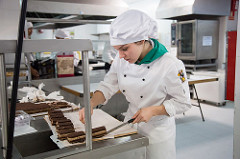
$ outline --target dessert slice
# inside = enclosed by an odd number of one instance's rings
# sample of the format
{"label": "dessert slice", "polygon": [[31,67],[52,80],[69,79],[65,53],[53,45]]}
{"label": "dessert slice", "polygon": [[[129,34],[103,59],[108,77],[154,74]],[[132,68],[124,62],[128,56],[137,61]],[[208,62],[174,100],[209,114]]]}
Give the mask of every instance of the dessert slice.
{"label": "dessert slice", "polygon": [[54,118],[63,118],[65,116],[62,114],[52,114],[54,115],[49,115],[49,119],[52,120]]}
{"label": "dessert slice", "polygon": [[67,123],[71,122],[71,120],[66,118],[67,119],[61,119],[56,121],[56,125],[59,125],[61,123]]}
{"label": "dessert slice", "polygon": [[58,132],[62,130],[74,130],[74,126],[72,125],[68,125],[70,126],[57,127],[56,128],[57,133]]}
{"label": "dessert slice", "polygon": [[28,102],[26,103],[17,103],[16,106],[16,110],[22,110],[29,114],[39,113],[41,112],[45,112],[50,110],[50,106],[45,103],[36,104]]}
{"label": "dessert slice", "polygon": [[52,125],[56,125],[57,121],[63,120],[67,120],[67,118],[63,116],[64,117],[56,117],[50,118],[50,122],[51,120]]}
{"label": "dessert slice", "polygon": [[86,136],[84,132],[82,131],[78,131],[80,132],[76,132],[70,133],[71,134],[67,135],[67,139],[69,143],[73,144],[74,143],[81,143],[85,141],[85,136]]}
{"label": "dessert slice", "polygon": [[58,127],[71,126],[72,125],[73,127],[73,123],[70,121],[66,121],[68,122],[64,122],[56,124],[56,127]]}
{"label": "dessert slice", "polygon": [[63,130],[59,130],[58,133],[58,137],[60,140],[64,140],[68,138],[67,137],[69,134],[74,132],[74,130],[70,129],[67,129]]}
{"label": "dessert slice", "polygon": [[71,107],[71,105],[70,105],[66,102],[59,102],[55,101],[57,102],[48,103],[51,107],[55,109],[64,108]]}
{"label": "dessert slice", "polygon": [[[74,143],[81,143],[85,141],[86,135],[83,131],[79,131],[77,132],[69,133],[66,137],[69,143],[73,144]],[[105,135],[106,133],[107,135],[106,127],[104,126],[100,126],[102,127],[93,128],[92,131],[92,137],[95,138],[99,138]]]}
{"label": "dessert slice", "polygon": [[94,138],[98,138],[102,137],[107,134],[106,127],[105,126],[102,126],[94,128],[92,130],[92,137]]}

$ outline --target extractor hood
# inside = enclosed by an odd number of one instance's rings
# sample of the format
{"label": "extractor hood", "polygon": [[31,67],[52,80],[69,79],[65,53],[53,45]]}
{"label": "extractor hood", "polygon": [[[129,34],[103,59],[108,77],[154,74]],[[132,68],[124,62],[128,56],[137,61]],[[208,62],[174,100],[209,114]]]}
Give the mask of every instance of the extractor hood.
{"label": "extractor hood", "polygon": [[184,20],[199,19],[209,19],[221,16],[228,16],[230,13],[230,8],[231,0],[161,0],[157,9],[156,13],[156,17],[162,19]]}
{"label": "extractor hood", "polygon": [[85,24],[110,24],[109,20],[114,18],[120,14],[128,9],[128,5],[124,1],[120,0],[29,0],[27,8],[27,20],[34,23],[34,28],[45,29],[51,29],[68,27]]}

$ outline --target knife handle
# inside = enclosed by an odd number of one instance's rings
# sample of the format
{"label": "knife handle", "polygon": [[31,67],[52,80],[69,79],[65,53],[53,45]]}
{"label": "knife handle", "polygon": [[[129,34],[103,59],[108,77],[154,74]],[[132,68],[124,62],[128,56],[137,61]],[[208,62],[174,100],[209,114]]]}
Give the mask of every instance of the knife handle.
{"label": "knife handle", "polygon": [[131,119],[126,122],[131,123],[132,123],[136,118],[132,118],[134,119]]}

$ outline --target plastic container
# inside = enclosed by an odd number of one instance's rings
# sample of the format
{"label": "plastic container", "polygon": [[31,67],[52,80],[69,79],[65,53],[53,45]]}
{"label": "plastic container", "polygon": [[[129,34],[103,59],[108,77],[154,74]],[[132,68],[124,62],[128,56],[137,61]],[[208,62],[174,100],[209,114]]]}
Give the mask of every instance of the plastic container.
{"label": "plastic container", "polygon": [[15,120],[15,127],[19,127],[28,125],[29,127],[30,125],[31,116],[25,112],[21,110],[17,110],[19,111],[16,111]]}

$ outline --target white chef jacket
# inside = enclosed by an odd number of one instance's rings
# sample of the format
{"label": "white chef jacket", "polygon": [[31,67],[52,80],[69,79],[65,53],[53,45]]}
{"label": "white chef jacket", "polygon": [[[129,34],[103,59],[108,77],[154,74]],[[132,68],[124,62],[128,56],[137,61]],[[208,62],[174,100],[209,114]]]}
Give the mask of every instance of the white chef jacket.
{"label": "white chef jacket", "polygon": [[124,59],[120,59],[118,54],[115,58],[111,68],[104,78],[104,81],[100,82],[98,89],[103,93],[106,99],[105,103],[119,90],[125,95],[127,100],[129,103],[129,107],[126,114],[125,121],[129,120],[139,109],[144,107],[164,105],[169,116],[163,115],[153,116],[148,123],[143,123],[135,124],[138,132],[148,137],[150,145],[147,148],[147,159],[172,159],[176,158],[175,143],[176,133],[174,115],[182,113],[191,108],[189,88],[187,80],[183,82],[179,73],[181,70],[186,79],[186,76],[185,68],[182,62],[172,55],[166,52],[164,55],[148,64],[140,64],[142,65],[131,64]]}
{"label": "white chef jacket", "polygon": [[113,48],[110,44],[110,42],[106,42],[104,48],[102,56],[102,60],[107,63],[111,64],[111,60],[112,62],[118,52],[117,50]]}

